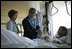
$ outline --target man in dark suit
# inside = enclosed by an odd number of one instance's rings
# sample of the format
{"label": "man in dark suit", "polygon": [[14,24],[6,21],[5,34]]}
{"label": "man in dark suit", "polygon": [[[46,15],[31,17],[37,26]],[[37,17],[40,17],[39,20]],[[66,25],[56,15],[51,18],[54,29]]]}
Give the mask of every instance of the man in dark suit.
{"label": "man in dark suit", "polygon": [[30,39],[34,39],[37,38],[37,34],[40,33],[41,33],[40,27],[38,25],[37,19],[35,18],[36,16],[36,10],[34,8],[30,8],[29,11],[29,15],[24,19],[23,19],[22,23],[24,30],[24,36],[30,38]]}

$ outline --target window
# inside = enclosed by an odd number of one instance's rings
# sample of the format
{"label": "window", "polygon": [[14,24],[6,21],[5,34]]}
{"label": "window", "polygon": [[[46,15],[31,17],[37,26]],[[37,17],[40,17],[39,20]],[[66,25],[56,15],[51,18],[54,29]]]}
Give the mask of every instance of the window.
{"label": "window", "polygon": [[[68,14],[66,10],[66,8],[65,1],[55,1],[53,2],[54,6],[58,9],[58,12],[56,14],[52,15],[53,27],[53,35],[55,35],[57,33],[58,29],[60,26],[64,26],[68,28],[71,28],[71,16],[69,15]],[[69,14],[71,14],[71,1],[68,1],[67,4]],[[56,10],[55,8],[54,8],[53,7],[52,12],[51,14],[57,11]]]}

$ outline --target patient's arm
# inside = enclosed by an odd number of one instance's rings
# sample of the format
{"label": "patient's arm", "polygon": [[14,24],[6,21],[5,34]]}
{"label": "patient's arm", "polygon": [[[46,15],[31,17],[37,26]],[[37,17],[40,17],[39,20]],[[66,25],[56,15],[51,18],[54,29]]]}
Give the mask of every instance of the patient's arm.
{"label": "patient's arm", "polygon": [[61,44],[65,43],[60,41],[55,40],[54,39],[53,43]]}
{"label": "patient's arm", "polygon": [[65,43],[62,41],[58,38],[54,38],[53,43],[61,44]]}

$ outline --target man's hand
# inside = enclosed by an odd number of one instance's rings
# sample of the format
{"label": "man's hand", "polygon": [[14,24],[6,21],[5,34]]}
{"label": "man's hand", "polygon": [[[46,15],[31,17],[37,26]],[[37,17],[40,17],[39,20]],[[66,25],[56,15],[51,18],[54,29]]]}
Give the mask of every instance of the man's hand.
{"label": "man's hand", "polygon": [[43,33],[40,28],[35,32],[39,32],[37,33],[42,34]]}

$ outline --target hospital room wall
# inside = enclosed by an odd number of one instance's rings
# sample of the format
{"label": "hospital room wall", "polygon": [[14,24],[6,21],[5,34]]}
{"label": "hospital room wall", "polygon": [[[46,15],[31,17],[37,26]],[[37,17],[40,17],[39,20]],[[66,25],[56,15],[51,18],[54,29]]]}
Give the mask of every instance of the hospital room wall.
{"label": "hospital room wall", "polygon": [[18,11],[18,20],[17,18],[19,24],[20,23],[21,24],[23,19],[27,16],[28,13],[29,5],[27,1],[1,1],[1,23],[7,23],[8,20],[9,22],[8,14],[9,10],[13,9],[17,11]]}

